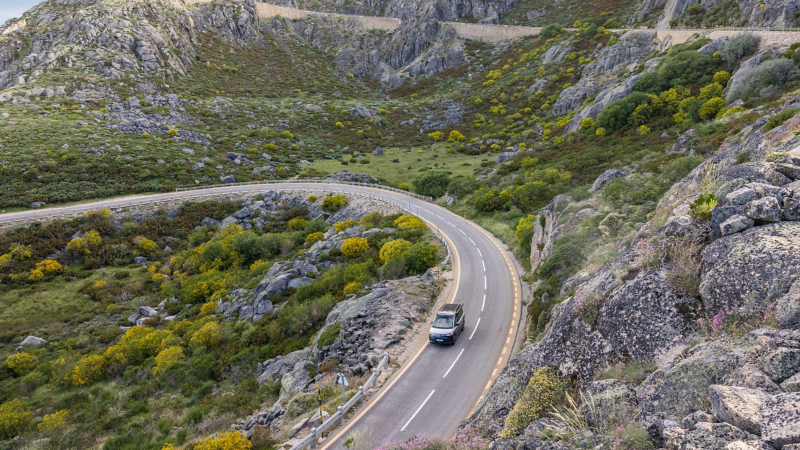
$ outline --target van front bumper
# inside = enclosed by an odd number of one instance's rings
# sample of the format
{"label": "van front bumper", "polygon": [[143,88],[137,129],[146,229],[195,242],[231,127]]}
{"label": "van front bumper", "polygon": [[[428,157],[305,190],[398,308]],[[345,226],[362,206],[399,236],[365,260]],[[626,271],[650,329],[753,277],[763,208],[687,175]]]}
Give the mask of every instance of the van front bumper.
{"label": "van front bumper", "polygon": [[434,334],[428,336],[431,343],[438,344],[454,344],[455,342],[454,335],[432,335]]}

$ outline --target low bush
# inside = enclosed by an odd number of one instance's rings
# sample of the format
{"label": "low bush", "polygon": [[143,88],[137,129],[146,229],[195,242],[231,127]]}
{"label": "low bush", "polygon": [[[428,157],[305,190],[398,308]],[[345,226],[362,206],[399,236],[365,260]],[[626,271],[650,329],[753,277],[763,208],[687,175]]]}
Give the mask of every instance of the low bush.
{"label": "low bush", "polygon": [[705,193],[700,195],[690,203],[690,216],[701,222],[707,222],[711,220],[711,215],[714,208],[717,205],[718,201],[714,193]]}
{"label": "low bush", "polygon": [[748,72],[731,84],[725,99],[729,103],[741,98],[746,101],[754,97],[759,98],[766,97],[780,93],[785,87],[790,82],[800,79],[800,70],[792,61],[785,58],[778,58],[764,62]]}
{"label": "low bush", "polygon": [[325,347],[331,345],[339,335],[339,333],[342,328],[340,324],[335,323],[324,330],[320,335],[317,344],[317,348],[321,350]]}
{"label": "low bush", "polygon": [[506,418],[500,437],[505,439],[514,437],[534,421],[543,417],[554,407],[563,402],[566,393],[571,387],[569,380],[558,375],[555,368],[541,367],[534,372],[522,394],[512,410]]}
{"label": "low bush", "polygon": [[730,38],[722,45],[718,51],[719,57],[729,65],[733,65],[740,61],[744,56],[758,49],[760,42],[760,38],[748,33],[741,33]]}
{"label": "low bush", "polygon": [[322,205],[322,209],[328,212],[334,212],[349,204],[349,202],[344,195],[339,194],[339,195],[326,196],[323,200]]}
{"label": "low bush", "polygon": [[764,126],[763,130],[766,132],[771,130],[781,125],[789,119],[795,116],[799,110],[797,109],[786,109],[776,114],[770,118]]}

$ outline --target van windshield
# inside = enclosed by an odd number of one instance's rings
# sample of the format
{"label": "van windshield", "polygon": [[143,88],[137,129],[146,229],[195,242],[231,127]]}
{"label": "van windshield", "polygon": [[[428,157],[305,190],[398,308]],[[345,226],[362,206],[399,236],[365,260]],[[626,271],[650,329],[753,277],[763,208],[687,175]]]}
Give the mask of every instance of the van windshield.
{"label": "van windshield", "polygon": [[454,319],[454,315],[441,316],[437,315],[433,322],[432,327],[442,329],[448,329],[453,328]]}

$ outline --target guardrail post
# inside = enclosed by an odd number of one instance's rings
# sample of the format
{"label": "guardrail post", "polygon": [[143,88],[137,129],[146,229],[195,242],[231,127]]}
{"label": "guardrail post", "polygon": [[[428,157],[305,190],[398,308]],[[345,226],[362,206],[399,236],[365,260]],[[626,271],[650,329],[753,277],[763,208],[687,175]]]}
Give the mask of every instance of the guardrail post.
{"label": "guardrail post", "polygon": [[316,432],[317,434],[317,429],[315,428],[311,428],[310,434],[311,438],[310,443],[310,448],[315,450],[317,442],[317,437]]}
{"label": "guardrail post", "polygon": [[358,391],[359,399],[359,404],[362,405],[363,405],[365,400],[364,387],[362,386],[360,386]]}
{"label": "guardrail post", "polygon": [[337,412],[339,415],[338,421],[338,425],[341,426],[343,423],[343,416],[344,412],[342,406],[338,406],[337,408]]}

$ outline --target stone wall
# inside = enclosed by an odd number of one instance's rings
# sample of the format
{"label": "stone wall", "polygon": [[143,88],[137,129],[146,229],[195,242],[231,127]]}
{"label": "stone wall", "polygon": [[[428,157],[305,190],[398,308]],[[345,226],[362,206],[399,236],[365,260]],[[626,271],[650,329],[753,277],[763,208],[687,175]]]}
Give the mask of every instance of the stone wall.
{"label": "stone wall", "polygon": [[[301,10],[293,8],[274,5],[263,3],[256,3],[258,14],[260,18],[267,18],[279,16],[290,19],[300,19],[315,15],[333,17],[337,17],[359,21],[365,29],[376,29],[392,31],[399,27],[401,23],[400,19],[385,17],[350,15]],[[193,0],[196,1],[205,1],[203,0]]]}
{"label": "stone wall", "polygon": [[541,27],[506,26],[498,25],[486,25],[465,23],[449,22],[442,22],[455,29],[456,35],[462,38],[490,42],[495,42],[525,36],[538,35],[541,31]]}
{"label": "stone wall", "polygon": [[669,30],[656,30],[657,39],[661,41],[669,37],[672,45],[680,44],[685,42],[695,35],[702,34],[711,39],[715,39],[733,36],[745,32],[761,37],[760,49],[765,50],[775,45],[788,44],[796,42],[800,42],[800,32],[796,31],[772,31],[748,29],[736,29],[726,28],[713,30],[701,29]]}

